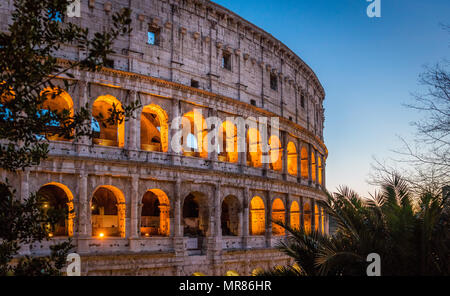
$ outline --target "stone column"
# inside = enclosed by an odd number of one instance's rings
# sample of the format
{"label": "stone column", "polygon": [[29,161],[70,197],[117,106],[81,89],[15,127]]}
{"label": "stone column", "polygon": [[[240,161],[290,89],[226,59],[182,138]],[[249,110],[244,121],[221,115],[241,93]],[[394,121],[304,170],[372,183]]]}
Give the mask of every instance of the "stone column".
{"label": "stone column", "polygon": [[[169,133],[168,144],[169,144],[168,151],[172,156],[172,164],[175,165],[180,165],[181,163],[182,152],[177,152],[173,151],[171,142],[176,132],[178,132],[178,129],[173,129],[172,124],[173,123],[169,123],[169,129],[170,129]],[[180,116],[180,101],[179,99],[174,97],[172,100],[172,120]]]}
{"label": "stone column", "polygon": [[[291,227],[292,227],[291,222],[291,213],[290,208],[292,200],[292,197],[290,193],[289,192],[285,203],[286,204],[285,211],[285,224],[290,226]],[[286,229],[285,231],[285,237],[287,238],[289,234],[289,233]]]}
{"label": "stone column", "polygon": [[130,190],[131,196],[130,195],[131,201],[131,220],[130,239],[129,237],[130,243],[130,251],[139,251],[139,244],[138,242],[140,235],[138,231],[139,223],[139,206],[140,202],[139,191],[139,175],[133,174],[131,177],[131,186]]}
{"label": "stone column", "polygon": [[300,139],[297,139],[297,182],[301,184],[301,176],[302,172],[301,163],[301,155],[302,143]]}
{"label": "stone column", "polygon": [[282,169],[283,179],[286,180],[287,178],[288,171],[287,162],[288,158],[287,145],[287,132],[285,131],[281,131],[282,134],[281,135],[282,137],[281,142],[281,151],[280,151],[282,154]]}
{"label": "stone column", "polygon": [[323,189],[326,189],[326,166],[325,159],[323,156],[322,161],[322,183]]}
{"label": "stone column", "polygon": [[315,168],[316,179],[315,186],[317,187],[321,186],[319,184],[319,174],[318,157],[318,152],[316,149],[314,154],[315,158],[315,164],[316,170]]}
{"label": "stone column", "polygon": [[[211,169],[215,170],[217,167],[218,162],[217,143],[219,139],[217,138],[215,138],[215,140],[214,147],[211,147],[212,151],[211,152],[210,147],[206,147],[207,150],[208,148],[208,158],[210,159],[211,163]],[[212,117],[218,117],[217,110],[218,109],[209,109],[209,116]],[[209,132],[215,129],[219,130],[220,126],[216,126],[216,124],[214,124],[214,128],[210,130],[207,131]],[[208,142],[209,144],[210,140],[208,137]],[[203,149],[205,149],[202,144]]]}
{"label": "stone column", "polygon": [[214,204],[213,211],[214,209],[213,218],[213,226],[214,228],[212,232],[212,236],[208,238],[209,240],[208,248],[208,252],[211,257],[213,263],[214,269],[214,275],[220,275],[221,258],[222,250],[222,241],[221,218],[221,183],[216,183],[214,191],[214,198],[213,202]]}
{"label": "stone column", "polygon": [[181,180],[178,175],[174,185],[174,226],[173,224],[174,232],[174,236],[173,240],[174,248],[176,256],[182,257],[187,253],[184,246],[183,229],[182,222],[181,197]]}
{"label": "stone column", "polygon": [[243,206],[242,233],[242,246],[243,250],[248,248],[249,236],[249,204],[250,202],[249,189],[248,187],[244,187],[243,192],[244,190],[243,197]]}
{"label": "stone column", "polygon": [[[89,104],[89,95],[88,93],[89,89],[89,85],[90,84],[85,81],[79,81],[79,104],[78,109],[84,108],[88,102]],[[80,136],[76,142],[78,155],[83,156],[85,156],[89,154],[89,147],[92,141],[89,137],[89,136],[84,135],[86,136]],[[89,118],[88,121],[83,123],[88,127],[92,126],[91,125],[91,122]],[[90,106],[91,109],[88,111],[92,111],[92,106]],[[77,133],[77,129],[73,132]]]}
{"label": "stone column", "polygon": [[271,245],[272,235],[273,237],[272,230],[272,220],[271,222],[272,216],[272,195],[270,189],[266,194],[266,208],[267,208],[265,220],[266,222],[266,229],[265,233],[266,243],[266,247],[270,248],[272,244]]}
{"label": "stone column", "polygon": [[315,203],[316,203],[314,198],[311,198],[311,230],[314,231],[315,231]]}
{"label": "stone column", "polygon": [[300,197],[300,206],[299,204],[300,210],[300,227],[303,231],[305,229],[304,226],[304,202],[303,197]]}
{"label": "stone column", "polygon": [[248,147],[247,142],[247,138],[248,128],[246,125],[244,135],[244,147],[240,147],[239,144],[239,138],[237,138],[238,142],[238,151],[240,150],[243,152],[238,152],[238,160],[241,174],[242,173],[244,172],[246,167],[247,167],[247,149]]}
{"label": "stone column", "polygon": [[308,143],[307,145],[308,157],[308,183],[311,187],[312,183],[312,159],[311,155],[312,149],[312,145]]}
{"label": "stone column", "polygon": [[77,251],[80,253],[85,253],[89,251],[89,240],[92,233],[92,229],[90,221],[91,219],[90,201],[88,195],[87,189],[88,183],[88,177],[87,173],[83,172],[79,174],[78,183],[78,188],[79,196],[78,198],[79,202],[78,213],[77,217],[78,223],[77,231],[78,245]]}
{"label": "stone column", "polygon": [[[138,150],[137,141],[137,137],[140,136],[138,132],[140,131],[139,126],[138,128],[139,120],[138,116],[140,111],[136,110],[135,110],[132,117],[130,118],[128,122],[126,122],[127,126],[126,130],[128,134],[126,138],[127,140],[126,146],[129,151],[131,152],[136,151]],[[137,93],[134,89],[129,92],[130,100],[133,102],[137,100]]]}

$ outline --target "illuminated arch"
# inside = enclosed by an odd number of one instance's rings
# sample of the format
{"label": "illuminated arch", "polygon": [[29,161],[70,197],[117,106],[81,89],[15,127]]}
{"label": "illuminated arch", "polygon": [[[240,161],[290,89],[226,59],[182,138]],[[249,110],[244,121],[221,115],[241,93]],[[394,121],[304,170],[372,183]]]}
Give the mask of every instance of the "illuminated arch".
{"label": "illuminated arch", "polygon": [[289,142],[287,146],[287,163],[288,173],[293,176],[297,176],[297,157],[298,159],[297,150],[295,145],[293,142]]}
{"label": "illuminated arch", "polygon": [[265,271],[261,268],[256,268],[252,270],[251,275],[254,276],[258,276],[264,272]]}
{"label": "illuminated arch", "polygon": [[168,116],[165,110],[159,106],[154,104],[151,104],[144,107],[141,114],[141,129],[140,133],[141,141],[141,149],[144,150],[151,151],[168,152]]}
{"label": "illuminated arch", "polygon": [[234,163],[238,163],[238,152],[237,131],[237,127],[232,122],[228,121],[224,121],[220,127],[219,132],[219,154],[218,156],[220,161],[224,161]]}
{"label": "illuminated arch", "polygon": [[[277,198],[278,199],[275,199],[272,205],[272,219],[273,221],[277,221],[283,223],[285,223],[285,207],[283,202],[281,199]],[[274,236],[278,236],[285,235],[285,228],[273,222],[272,223],[272,232]]]}
{"label": "illuminated arch", "polygon": [[[208,158],[208,143],[207,134],[208,134],[206,122],[204,118],[201,113],[195,109],[185,114],[184,114],[182,119],[183,131],[185,130],[185,124],[190,124],[190,134],[187,134],[183,133],[182,142],[187,141],[189,136],[189,135],[193,135],[195,138],[195,142],[197,147],[192,147],[191,151],[186,151],[183,144],[183,151],[184,155],[189,156],[194,156],[204,158]],[[189,144],[189,142],[186,143]]]}
{"label": "illuminated arch", "polygon": [[301,177],[305,179],[308,179],[309,177],[308,158],[308,153],[306,147],[302,147],[301,152]]}
{"label": "illuminated arch", "polygon": [[225,275],[226,276],[240,276],[238,272],[233,270],[230,270],[226,272]]}
{"label": "illuminated arch", "polygon": [[314,206],[314,216],[315,228],[314,228],[317,233],[319,230],[319,225],[320,217],[319,208],[316,203]]}
{"label": "illuminated arch", "polygon": [[124,112],[122,105],[118,99],[110,95],[104,95],[99,97],[94,101],[92,111],[92,115],[95,120],[99,122],[100,132],[94,136],[93,142],[100,145],[107,146],[114,146],[123,147],[125,139],[125,119],[118,123],[117,121],[113,124],[108,123],[107,120],[110,116],[114,105],[117,112]]}
{"label": "illuminated arch", "polygon": [[254,196],[256,197],[253,197],[250,204],[249,230],[250,235],[264,235],[265,233],[265,206],[263,200],[258,196]]}
{"label": "illuminated arch", "polygon": [[98,186],[94,193],[91,200],[92,222],[92,234],[94,237],[113,236],[125,237],[125,227],[126,209],[125,198],[121,190],[114,186],[108,185]]}
{"label": "illuminated arch", "polygon": [[[72,120],[74,113],[73,105],[73,101],[70,95],[65,91],[57,87],[52,88],[48,87],[41,91],[40,95],[46,98],[41,107],[41,112],[51,112],[61,114],[64,112],[68,112],[69,120]],[[63,136],[57,135],[64,123],[60,122],[54,122],[49,125],[45,133],[48,140],[69,141]]]}
{"label": "illuminated arch", "polygon": [[140,231],[141,235],[146,237],[159,235],[160,236],[170,236],[170,201],[165,192],[159,189],[151,189],[146,192],[142,198],[141,220]]}
{"label": "illuminated arch", "polygon": [[291,228],[295,229],[299,229],[300,223],[300,212],[299,203],[298,205],[297,201],[293,201],[291,205],[290,214],[290,224]]}
{"label": "illuminated arch", "polygon": [[272,135],[269,139],[269,145],[270,149],[269,154],[270,164],[270,168],[275,171],[281,171],[282,169],[282,155],[283,151],[281,147],[281,142],[278,136],[274,135]]}
{"label": "illuminated arch", "polygon": [[315,184],[316,180],[316,162],[315,155],[314,151],[311,151],[311,168],[312,180]]}
{"label": "illuminated arch", "polygon": [[304,229],[306,233],[310,233],[311,231],[311,227],[312,223],[311,218],[311,208],[310,204],[306,202],[304,205],[303,209],[304,215]]}
{"label": "illuminated arch", "polygon": [[55,182],[51,182],[44,185],[39,189],[38,194],[46,200],[44,203],[44,207],[52,208],[59,208],[61,205],[67,209],[67,215],[66,219],[56,224],[54,230],[50,232],[52,236],[73,236],[74,230],[74,221],[75,215],[74,208],[73,195],[69,188],[63,184]]}
{"label": "illuminated arch", "polygon": [[258,168],[262,166],[262,156],[261,141],[261,137],[259,131],[255,128],[251,128],[248,130],[247,137],[247,164],[254,167]]}

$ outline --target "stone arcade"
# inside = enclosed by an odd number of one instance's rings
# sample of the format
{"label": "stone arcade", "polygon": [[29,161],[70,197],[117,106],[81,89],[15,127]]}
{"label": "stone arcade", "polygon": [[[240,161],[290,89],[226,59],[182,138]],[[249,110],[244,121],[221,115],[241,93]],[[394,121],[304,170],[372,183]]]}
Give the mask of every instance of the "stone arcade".
{"label": "stone arcade", "polygon": [[[51,141],[49,158],[40,165],[14,175],[2,170],[2,178],[9,177],[22,200],[37,191],[48,199],[44,207],[67,207],[75,212],[56,226],[50,241],[24,250],[24,254],[44,255],[47,245],[71,236],[82,261],[82,275],[188,275],[197,274],[216,275],[233,274],[250,275],[258,269],[293,263],[273,247],[287,235],[283,229],[272,223],[272,219],[288,222],[291,226],[328,232],[328,217],[315,201],[325,199],[324,191],[327,149],[323,141],[324,91],[313,71],[294,53],[271,35],[217,4],[204,0],[141,0],[137,1],[113,0],[81,0],[81,17],[69,20],[87,26],[93,31],[109,27],[112,13],[132,3],[133,32],[116,43],[111,65],[97,73],[73,71],[75,85],[53,100],[42,108],[75,110],[89,102],[95,139],[82,138],[76,142],[70,142],[53,135],[47,135]],[[249,127],[246,133],[246,146],[256,148],[246,153],[229,152],[225,148],[216,153],[188,151],[173,152],[169,144],[173,134],[170,124],[173,118],[180,116],[192,121],[194,109],[200,109],[205,117],[214,116],[223,119],[220,136],[224,148],[236,145],[238,139],[227,137],[226,129],[236,129],[232,122],[224,122],[228,116],[255,117],[280,117],[280,138],[270,138],[268,145],[279,152],[279,157],[270,164],[261,163],[261,140],[258,132]],[[136,99],[141,101],[143,107],[135,113],[136,118],[120,124],[103,126],[98,124],[99,115],[113,105],[120,106]],[[12,8],[12,0],[5,0],[7,5],[0,8],[0,29],[6,31]],[[78,48],[67,46],[58,54],[61,63],[79,58]],[[203,142],[207,130],[201,129],[188,135],[188,146],[194,148]],[[62,81],[54,80],[57,85],[63,86]]]}

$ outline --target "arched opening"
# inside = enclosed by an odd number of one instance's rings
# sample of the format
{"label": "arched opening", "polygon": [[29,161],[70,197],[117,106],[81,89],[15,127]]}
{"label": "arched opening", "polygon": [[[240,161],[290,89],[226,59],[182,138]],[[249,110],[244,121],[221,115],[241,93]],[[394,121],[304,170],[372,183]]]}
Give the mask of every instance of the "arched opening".
{"label": "arched opening", "polygon": [[306,147],[302,147],[301,152],[301,177],[305,179],[308,179],[309,177],[308,158],[308,153]]}
{"label": "arched opening", "polygon": [[222,203],[221,214],[221,227],[223,236],[238,236],[240,231],[239,230],[240,223],[239,222],[240,206],[239,201],[236,196],[229,195],[224,199]]}
{"label": "arched opening", "polygon": [[[183,131],[182,141],[183,153],[186,156],[191,156],[195,157],[208,158],[208,149],[207,134],[208,134],[206,122],[204,118],[201,113],[194,110],[183,115],[182,121]],[[186,145],[184,145],[184,141],[186,141]]]}
{"label": "arched opening", "polygon": [[316,163],[315,154],[312,150],[311,155],[311,166],[312,180],[315,184],[316,181]]}
{"label": "arched opening", "polygon": [[318,161],[318,179],[319,177],[318,183],[321,185],[323,185],[323,178],[322,174],[323,174],[322,162],[322,158],[319,154]]}
{"label": "arched opening", "polygon": [[91,204],[92,234],[95,237],[125,237],[125,199],[123,194],[117,187],[106,185],[104,186],[100,186],[94,193]]}
{"label": "arched opening", "polygon": [[264,235],[265,233],[265,206],[263,200],[258,196],[256,196],[252,198],[250,205],[249,222],[250,220],[249,227],[250,227],[249,231],[250,235]]}
{"label": "arched opening", "polygon": [[297,176],[297,159],[298,155],[297,154],[297,150],[295,145],[293,142],[289,142],[287,146],[287,161],[288,173],[293,176]]}
{"label": "arched opening", "polygon": [[167,114],[160,106],[153,104],[144,107],[142,111],[141,118],[141,128],[140,133],[141,145],[141,149],[146,151],[167,152],[168,150],[168,118]]}
{"label": "arched opening", "polygon": [[[278,222],[285,223],[285,207],[282,200],[278,198],[274,200],[272,207],[272,220]],[[285,235],[285,228],[273,222],[272,223],[272,233],[274,236],[278,236]]]}
{"label": "arched opening", "polygon": [[162,190],[156,189],[152,189],[147,191],[144,195],[142,199],[141,220],[140,230],[141,236],[149,237],[150,236],[170,236],[170,204],[169,200],[167,196]]}
{"label": "arched opening", "polygon": [[219,161],[225,162],[238,163],[238,155],[237,128],[234,124],[229,121],[224,121],[219,130],[218,156]]}
{"label": "arched opening", "polygon": [[264,270],[263,269],[258,267],[258,268],[253,269],[251,273],[251,276],[258,276],[264,272]]}
{"label": "arched opening", "polygon": [[273,135],[269,138],[269,145],[270,149],[269,153],[270,163],[270,168],[275,171],[281,171],[282,169],[282,153],[281,143],[280,139],[277,136]]}
{"label": "arched opening", "polygon": [[225,276],[240,276],[238,272],[233,270],[230,270],[226,272]]}
{"label": "arched opening", "polygon": [[[38,114],[38,116],[49,116],[50,120],[43,133],[48,140],[59,141],[69,141],[71,140],[67,137],[71,135],[64,136],[63,128],[68,126],[73,117],[74,112],[73,107],[73,101],[69,94],[65,91],[57,87],[53,88],[47,88],[42,91],[40,95],[46,98],[41,107],[41,109]],[[58,121],[62,118],[66,119],[66,122]]]}
{"label": "arched opening", "polygon": [[319,230],[319,225],[320,217],[319,208],[316,203],[314,207],[314,215],[315,227],[315,231],[318,232]]}
{"label": "arched opening", "polygon": [[252,166],[258,168],[262,166],[262,159],[261,139],[259,131],[255,128],[251,128],[248,130],[247,137],[247,164],[248,166]]}
{"label": "arched opening", "polygon": [[312,223],[311,218],[311,208],[309,203],[305,203],[303,208],[304,214],[304,229],[306,233],[310,233],[311,231],[311,227]]}
{"label": "arched opening", "polygon": [[200,193],[194,192],[196,193],[191,193],[184,199],[183,208],[183,218],[184,236],[191,237],[202,237],[206,236],[208,229],[209,223],[209,214],[207,205],[207,201],[204,195]]}
{"label": "arched opening", "polygon": [[41,201],[46,214],[53,220],[57,222],[53,225],[47,225],[50,237],[69,236],[73,236],[74,226],[74,219],[75,217],[73,201],[73,196],[70,190],[63,184],[53,182],[45,185],[40,188],[37,194]]}
{"label": "arched opening", "polygon": [[[93,143],[104,146],[110,146],[123,147],[124,145],[125,121],[123,117],[123,112],[122,103],[114,97],[110,95],[105,95],[97,98],[93,104],[92,114],[93,118],[92,123],[92,127],[94,134]],[[112,123],[107,120],[110,118],[112,110],[115,110],[114,114],[116,115],[120,114],[119,119]]]}
{"label": "arched opening", "polygon": [[299,229],[300,223],[300,211],[299,204],[295,201],[293,201],[291,205],[290,214],[290,224],[291,228],[295,229]]}

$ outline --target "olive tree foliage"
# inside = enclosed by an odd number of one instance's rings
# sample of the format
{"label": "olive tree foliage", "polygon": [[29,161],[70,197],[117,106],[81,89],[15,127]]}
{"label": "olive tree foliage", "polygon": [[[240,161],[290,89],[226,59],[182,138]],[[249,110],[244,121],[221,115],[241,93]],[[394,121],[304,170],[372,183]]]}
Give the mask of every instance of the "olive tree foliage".
{"label": "olive tree foliage", "polygon": [[[13,172],[37,165],[48,156],[50,142],[46,136],[57,126],[56,134],[61,137],[75,140],[82,136],[92,137],[90,106],[86,105],[73,112],[66,110],[49,110],[42,112],[45,101],[54,99],[74,84],[72,70],[98,72],[107,62],[110,55],[114,53],[113,46],[118,37],[128,35],[131,31],[131,10],[123,9],[112,14],[112,23],[107,30],[100,32],[91,32],[88,28],[78,25],[66,16],[67,7],[75,0],[14,0],[8,30],[0,32],[0,169]],[[47,239],[49,230],[44,226],[56,222],[42,208],[42,198],[34,194],[24,200],[18,198],[14,189],[9,186],[7,180],[1,180],[0,189],[0,274],[9,274],[50,275],[59,274],[71,245],[70,241],[54,246],[50,257],[22,257],[18,262],[14,259],[23,244],[32,244]],[[113,106],[107,113],[102,115],[101,125],[120,123],[129,118],[135,109],[139,107],[139,102],[132,102],[126,106]],[[80,59],[61,62],[56,56],[66,46],[77,47]],[[64,87],[56,87],[56,79],[63,78]],[[0,1],[0,6],[5,9],[6,1]],[[52,91],[42,91],[48,88]]]}

